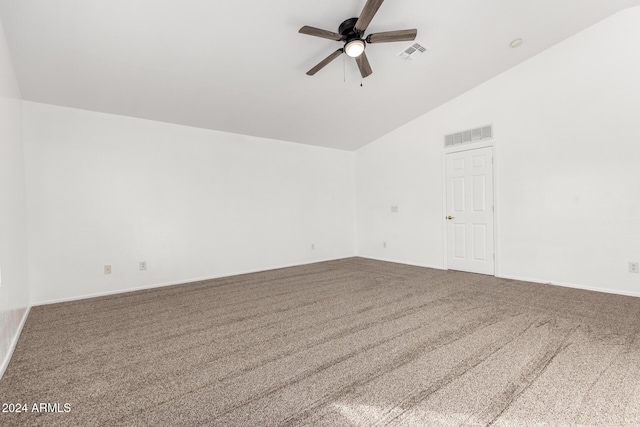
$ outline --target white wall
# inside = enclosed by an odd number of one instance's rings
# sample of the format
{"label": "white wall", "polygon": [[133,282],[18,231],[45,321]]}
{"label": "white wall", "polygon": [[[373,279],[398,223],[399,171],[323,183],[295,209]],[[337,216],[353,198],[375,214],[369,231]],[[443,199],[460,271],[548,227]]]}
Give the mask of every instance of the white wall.
{"label": "white wall", "polygon": [[29,303],[27,264],[27,243],[25,201],[24,161],[20,92],[16,79],[3,28],[0,21],[0,276],[0,377],[6,368],[12,348],[16,341]]}
{"label": "white wall", "polygon": [[[354,210],[353,175],[354,153],[54,106],[24,102],[30,258],[29,267],[33,304],[206,278],[351,256],[355,254],[353,214]],[[140,272],[137,264],[146,260],[149,270]],[[103,266],[112,265],[112,275],[104,275]]]}
{"label": "white wall", "polygon": [[[357,171],[358,255],[438,267],[444,267],[443,232],[443,135],[492,123],[495,131],[497,190],[498,264],[497,275],[501,276],[640,295],[640,275],[628,273],[628,261],[640,261],[640,54],[640,8],[636,7],[619,13],[546,51],[359,150],[356,157]],[[400,207],[397,214],[389,212],[392,205]],[[388,248],[383,250],[382,241],[388,241]]]}
{"label": "white wall", "polygon": [[[357,195],[358,255],[442,268],[444,264],[443,233],[442,135],[493,122],[497,153],[498,275],[502,276],[640,294],[640,276],[627,273],[627,261],[640,259],[640,174],[636,165],[640,155],[640,103],[640,59],[634,53],[640,42],[640,8],[621,12],[359,150],[356,155],[355,191],[353,185],[354,153],[26,102],[23,107],[27,169],[29,268],[32,302],[41,303],[350,256],[354,254],[354,191]],[[14,89],[3,96],[3,105],[13,105],[11,114],[2,114],[3,147],[19,147],[19,109],[13,100],[18,94],[10,65],[0,77]],[[25,216],[20,205],[20,162],[11,160],[3,170],[15,184],[1,190],[16,200],[8,211],[16,224]],[[21,250],[3,257],[25,257],[24,226],[12,226],[10,246]],[[3,262],[3,282],[26,282],[26,272],[5,265],[20,265],[20,260]],[[26,286],[17,298],[3,299],[25,307]],[[148,262],[148,271],[138,271],[138,261]],[[111,275],[102,274],[106,263],[114,267]],[[391,205],[399,206],[399,213],[390,212]]]}

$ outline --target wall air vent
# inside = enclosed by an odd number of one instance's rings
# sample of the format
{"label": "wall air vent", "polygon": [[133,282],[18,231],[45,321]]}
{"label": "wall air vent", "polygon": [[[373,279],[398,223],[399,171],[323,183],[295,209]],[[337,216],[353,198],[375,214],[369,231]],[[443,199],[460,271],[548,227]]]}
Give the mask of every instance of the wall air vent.
{"label": "wall air vent", "polygon": [[492,125],[482,127],[447,135],[445,135],[444,140],[444,146],[449,147],[457,145],[480,141],[480,140],[491,139],[493,135]]}
{"label": "wall air vent", "polygon": [[412,60],[429,50],[429,48],[418,42],[415,42],[397,55],[406,60]]}

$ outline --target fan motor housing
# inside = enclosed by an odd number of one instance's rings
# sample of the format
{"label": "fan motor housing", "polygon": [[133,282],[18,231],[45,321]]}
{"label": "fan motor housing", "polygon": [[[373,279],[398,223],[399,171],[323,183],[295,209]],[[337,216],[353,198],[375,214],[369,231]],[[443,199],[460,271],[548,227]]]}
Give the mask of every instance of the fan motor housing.
{"label": "fan motor housing", "polygon": [[361,33],[356,30],[355,26],[359,18],[351,18],[342,22],[339,27],[338,33],[344,36],[347,43],[350,41],[357,39],[361,39]]}

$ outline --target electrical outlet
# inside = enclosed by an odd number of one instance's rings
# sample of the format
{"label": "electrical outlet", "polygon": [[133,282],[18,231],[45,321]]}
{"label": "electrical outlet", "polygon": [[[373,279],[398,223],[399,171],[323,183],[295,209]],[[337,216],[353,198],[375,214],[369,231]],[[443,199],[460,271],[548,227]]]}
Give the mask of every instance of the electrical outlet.
{"label": "electrical outlet", "polygon": [[636,262],[629,262],[629,272],[632,273],[639,273],[640,271],[640,263]]}
{"label": "electrical outlet", "polygon": [[398,206],[391,206],[391,212],[397,213],[398,211]]}
{"label": "electrical outlet", "polygon": [[387,242],[383,242],[383,248],[387,248]]}
{"label": "electrical outlet", "polygon": [[147,265],[146,261],[141,261],[143,262],[139,262],[139,270],[145,270],[147,269]]}
{"label": "electrical outlet", "polygon": [[311,250],[315,250],[315,245],[313,242],[311,245]]}
{"label": "electrical outlet", "polygon": [[111,265],[105,265],[104,268],[104,273],[105,275],[113,273],[112,272],[112,270]]}

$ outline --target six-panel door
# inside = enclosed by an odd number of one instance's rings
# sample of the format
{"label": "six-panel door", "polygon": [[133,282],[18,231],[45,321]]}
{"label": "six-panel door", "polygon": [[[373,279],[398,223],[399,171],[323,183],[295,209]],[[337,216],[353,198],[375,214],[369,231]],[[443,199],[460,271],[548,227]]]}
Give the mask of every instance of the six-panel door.
{"label": "six-panel door", "polygon": [[446,167],[447,265],[449,269],[494,275],[493,184],[493,147],[476,149],[446,154]]}

